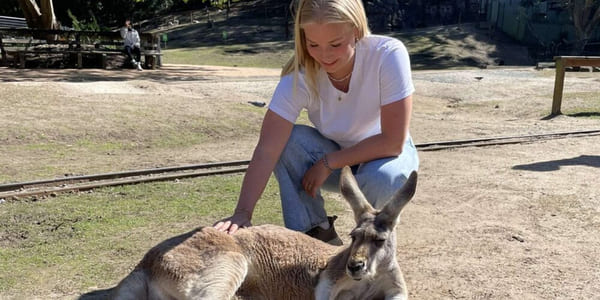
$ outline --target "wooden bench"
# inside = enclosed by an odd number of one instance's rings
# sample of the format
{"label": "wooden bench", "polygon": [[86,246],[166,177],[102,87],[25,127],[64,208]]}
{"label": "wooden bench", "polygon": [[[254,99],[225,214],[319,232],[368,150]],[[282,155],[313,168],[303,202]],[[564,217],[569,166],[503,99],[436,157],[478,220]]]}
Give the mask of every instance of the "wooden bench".
{"label": "wooden bench", "polygon": [[561,105],[563,92],[565,73],[565,69],[568,67],[578,67],[585,66],[596,67],[600,67],[600,56],[555,56],[554,59],[556,67],[556,71],[554,88],[553,101],[551,113],[552,115],[556,115],[561,114]]}
{"label": "wooden bench", "polygon": [[[7,56],[13,57],[12,63],[15,67],[24,68],[28,55],[61,54],[65,57],[70,56],[76,56],[76,68],[83,68],[83,56],[99,56],[103,68],[107,67],[108,56],[126,55],[123,48],[123,42],[119,32],[72,31],[50,30],[13,29],[0,30],[0,49],[2,56],[2,65],[8,65],[10,61]],[[154,69],[160,66],[161,57],[160,46],[157,35],[152,33],[140,33],[142,47],[141,54],[144,58],[145,66]],[[54,36],[53,40],[33,37],[46,36]]]}
{"label": "wooden bench", "polygon": [[150,68],[155,69],[162,64],[160,62],[163,54],[158,50],[142,50],[140,55],[144,56],[144,62],[147,68],[148,67],[152,67]]}
{"label": "wooden bench", "polygon": [[26,58],[27,54],[41,55],[43,54],[52,55],[50,54],[59,55],[65,55],[65,51],[59,51],[51,49],[35,49],[31,50],[17,50],[15,51],[14,60],[14,65],[19,67],[20,68],[25,68],[25,66]]}
{"label": "wooden bench", "polygon": [[[108,49],[66,49],[62,50],[50,49],[47,50],[43,49],[33,49],[29,50],[14,50],[15,57],[14,61],[16,66],[20,68],[25,68],[26,57],[28,53],[36,55],[45,54],[51,55],[52,54],[68,54],[77,56],[76,68],[83,68],[83,56],[85,55],[96,56],[94,55],[100,56],[101,60],[102,68],[106,69],[108,65],[108,56],[124,56],[126,55],[124,51],[119,49],[112,50]],[[156,69],[159,65],[159,57],[163,55],[163,54],[155,50],[142,50],[141,55],[144,59],[144,65],[148,68]]]}
{"label": "wooden bench", "polygon": [[[0,32],[0,50],[2,62],[2,65],[8,66],[8,56],[10,55],[14,57],[16,63],[20,62],[17,56],[19,51],[35,51],[34,49],[39,46],[49,45],[45,40],[43,40],[32,38],[25,38],[3,37]],[[65,44],[61,42],[56,42],[57,47],[61,47]],[[43,50],[37,50],[41,52],[46,52]]]}

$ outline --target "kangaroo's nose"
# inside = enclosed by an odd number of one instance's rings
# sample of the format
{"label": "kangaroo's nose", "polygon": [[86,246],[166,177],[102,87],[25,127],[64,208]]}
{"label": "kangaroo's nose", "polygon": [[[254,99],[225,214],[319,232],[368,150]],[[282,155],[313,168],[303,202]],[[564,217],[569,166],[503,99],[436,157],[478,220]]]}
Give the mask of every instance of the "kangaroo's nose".
{"label": "kangaroo's nose", "polygon": [[347,267],[350,272],[354,273],[360,271],[364,268],[365,264],[364,261],[352,261],[348,263]]}

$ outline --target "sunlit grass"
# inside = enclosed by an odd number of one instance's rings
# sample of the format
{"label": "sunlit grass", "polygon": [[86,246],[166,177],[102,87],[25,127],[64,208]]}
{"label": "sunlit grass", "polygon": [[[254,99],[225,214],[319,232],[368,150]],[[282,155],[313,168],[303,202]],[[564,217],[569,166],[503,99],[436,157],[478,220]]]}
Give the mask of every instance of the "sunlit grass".
{"label": "sunlit grass", "polygon": [[596,119],[600,119],[600,92],[588,92],[584,93],[564,93],[562,100],[561,110],[563,114],[574,117],[582,117]]}
{"label": "sunlit grass", "polygon": [[[215,65],[220,66],[245,67],[281,68],[291,56],[293,52],[292,44],[287,42],[282,46],[275,42],[266,42],[248,45],[244,44],[236,45],[223,45],[204,47],[169,49],[164,50],[163,62],[169,64]],[[267,51],[259,49],[269,49]]]}

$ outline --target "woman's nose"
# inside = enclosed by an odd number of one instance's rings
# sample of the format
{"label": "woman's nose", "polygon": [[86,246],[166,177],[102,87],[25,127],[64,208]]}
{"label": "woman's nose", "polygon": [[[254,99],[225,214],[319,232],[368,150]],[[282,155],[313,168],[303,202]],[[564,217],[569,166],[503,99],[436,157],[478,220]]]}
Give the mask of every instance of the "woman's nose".
{"label": "woman's nose", "polygon": [[321,51],[321,56],[322,60],[329,62],[332,60],[334,55],[333,54],[331,50],[327,48],[323,48]]}

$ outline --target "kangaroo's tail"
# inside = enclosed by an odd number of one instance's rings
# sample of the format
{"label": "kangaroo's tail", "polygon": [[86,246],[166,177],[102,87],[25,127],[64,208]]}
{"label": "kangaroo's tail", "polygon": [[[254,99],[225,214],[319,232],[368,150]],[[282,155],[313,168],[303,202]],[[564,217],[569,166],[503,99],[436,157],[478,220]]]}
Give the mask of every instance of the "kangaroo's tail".
{"label": "kangaroo's tail", "polygon": [[121,281],[113,291],[113,292],[109,299],[116,300],[134,300],[149,299],[149,278],[146,272],[137,268]]}

